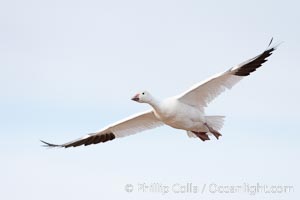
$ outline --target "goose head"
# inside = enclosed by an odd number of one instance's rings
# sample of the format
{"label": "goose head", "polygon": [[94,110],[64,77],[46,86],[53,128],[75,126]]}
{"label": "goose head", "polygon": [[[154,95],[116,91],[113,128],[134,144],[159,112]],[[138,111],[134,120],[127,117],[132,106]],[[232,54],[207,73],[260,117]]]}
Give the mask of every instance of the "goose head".
{"label": "goose head", "polygon": [[141,92],[140,92],[135,95],[131,98],[131,100],[141,103],[150,103],[152,100],[153,99],[151,95],[148,91],[143,91]]}

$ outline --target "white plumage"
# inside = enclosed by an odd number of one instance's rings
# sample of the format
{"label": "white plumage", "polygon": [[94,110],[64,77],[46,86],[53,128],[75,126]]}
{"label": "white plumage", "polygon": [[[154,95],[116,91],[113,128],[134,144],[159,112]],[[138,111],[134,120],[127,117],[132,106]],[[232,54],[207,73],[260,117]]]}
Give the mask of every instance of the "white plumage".
{"label": "white plumage", "polygon": [[163,125],[163,123],[156,118],[152,110],[144,112],[143,112],[129,117],[123,120],[117,122],[98,132],[101,133],[110,131],[114,133],[115,137],[122,137],[137,133],[145,130],[155,128]]}
{"label": "white plumage", "polygon": [[270,47],[259,55],[245,62],[222,73],[216,75],[206,80],[195,85],[185,92],[179,95],[160,101],[156,100],[149,92],[144,91],[137,94],[131,99],[140,103],[148,103],[152,108],[151,110],[133,115],[125,119],[112,124],[95,133],[89,134],[76,140],[60,145],[56,145],[41,141],[49,147],[74,147],[84,145],[96,144],[102,142],[106,142],[117,138],[126,136],[150,129],[156,128],[165,124],[177,129],[186,130],[189,137],[195,137],[205,141],[210,139],[209,136],[213,135],[218,139],[221,135],[219,132],[223,125],[224,120],[224,116],[206,116],[204,110],[204,109],[210,102],[227,89],[230,89],[244,77],[247,76],[261,66],[277,47]]}

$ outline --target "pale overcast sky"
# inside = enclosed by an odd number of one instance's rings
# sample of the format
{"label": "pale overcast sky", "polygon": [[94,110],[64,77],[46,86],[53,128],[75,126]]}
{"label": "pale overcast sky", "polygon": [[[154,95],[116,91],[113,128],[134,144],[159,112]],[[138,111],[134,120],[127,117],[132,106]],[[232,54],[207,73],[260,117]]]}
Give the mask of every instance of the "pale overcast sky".
{"label": "pale overcast sky", "polygon": [[[115,0],[109,1],[93,0],[25,1],[0,1],[0,142],[0,153],[1,157],[0,176],[1,199],[23,200],[84,199],[96,200],[101,199],[280,199],[296,199],[299,195],[300,166],[299,161],[300,146],[298,125],[300,117],[300,102],[299,59],[300,52],[299,1],[282,1],[191,1],[158,0],[146,1],[131,0],[127,1]],[[220,140],[203,141],[188,138],[185,132],[167,127],[155,129],[103,144],[86,147],[48,150],[42,147],[39,139],[57,143],[63,143],[99,129],[108,124],[149,107],[131,101],[130,97],[141,89],[146,89],[160,99],[183,92],[193,84],[238,64],[262,52],[273,36],[275,42],[284,42],[261,69],[215,100],[207,110],[208,114],[227,115]],[[292,191],[272,194],[260,190],[254,195],[244,191],[228,194],[213,191],[215,185],[222,186],[256,185],[257,184],[269,186],[293,186]],[[142,190],[142,184],[148,185],[159,184],[170,189],[165,195],[160,192]],[[194,193],[174,191],[178,185],[183,187],[189,183],[205,191]],[[131,183],[133,191],[127,193],[124,187]]]}

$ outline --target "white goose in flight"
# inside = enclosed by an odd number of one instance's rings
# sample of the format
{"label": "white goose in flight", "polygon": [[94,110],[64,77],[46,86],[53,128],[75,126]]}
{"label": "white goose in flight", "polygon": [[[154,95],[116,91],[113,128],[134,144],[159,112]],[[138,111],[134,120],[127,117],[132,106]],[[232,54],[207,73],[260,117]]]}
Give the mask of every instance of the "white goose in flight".
{"label": "white goose in flight", "polygon": [[159,101],[148,92],[147,91],[143,91],[135,95],[131,100],[141,103],[148,103],[153,109],[140,113],[136,114],[120,121],[109,125],[98,132],[92,133],[73,141],[59,145],[52,144],[42,141],[47,147],[64,147],[64,148],[95,144],[112,140],[116,138],[119,138],[164,125],[168,125],[174,128],[187,131],[188,137],[195,137],[200,139],[203,141],[210,140],[209,136],[213,134],[218,140],[221,135],[219,131],[222,128],[224,116],[209,116],[205,115],[204,108],[215,98],[227,89],[230,89],[243,78],[253,72],[263,64],[276,48],[276,46],[270,47],[272,40],[271,40],[267,49],[262,53],[257,56],[226,71],[197,84],[185,92],[179,95]]}

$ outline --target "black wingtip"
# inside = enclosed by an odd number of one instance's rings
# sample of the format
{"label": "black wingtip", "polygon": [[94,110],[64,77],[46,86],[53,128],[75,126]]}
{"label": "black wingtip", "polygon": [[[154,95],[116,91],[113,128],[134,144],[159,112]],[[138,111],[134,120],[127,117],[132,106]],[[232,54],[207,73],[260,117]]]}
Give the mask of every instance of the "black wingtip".
{"label": "black wingtip", "polygon": [[257,56],[241,64],[239,68],[237,68],[234,74],[234,75],[241,76],[247,76],[251,74],[252,72],[256,71],[257,68],[261,67],[263,63],[265,63],[270,55],[272,55],[273,51],[277,48],[279,44],[277,45],[272,45],[273,39],[272,37],[267,48],[264,52]]}
{"label": "black wingtip", "polygon": [[62,147],[59,145],[53,144],[46,142],[42,140],[39,141],[45,144],[41,146],[46,147],[51,147],[49,148],[58,147]]}

